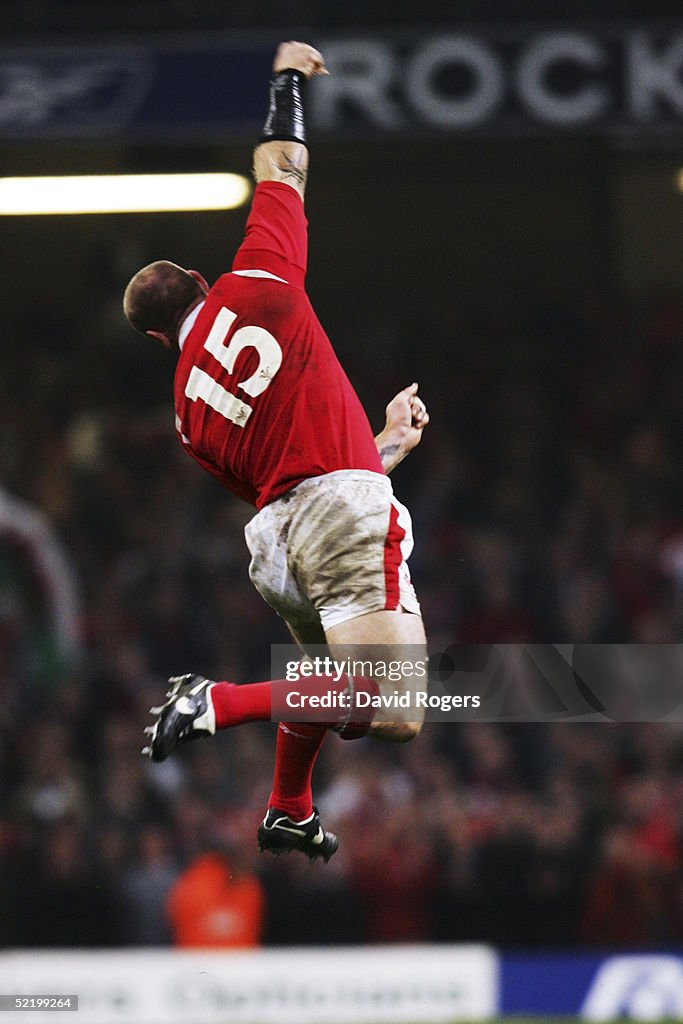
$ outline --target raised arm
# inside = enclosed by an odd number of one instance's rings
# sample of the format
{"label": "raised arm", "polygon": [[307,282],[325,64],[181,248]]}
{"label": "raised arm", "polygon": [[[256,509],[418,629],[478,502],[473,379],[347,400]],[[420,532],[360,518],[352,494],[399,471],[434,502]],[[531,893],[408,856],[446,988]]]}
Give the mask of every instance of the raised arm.
{"label": "raised arm", "polygon": [[281,43],[275,55],[271,82],[268,113],[260,143],[254,151],[253,171],[256,182],[270,180],[286,182],[296,189],[303,201],[308,169],[308,159],[302,97],[307,79],[318,74],[327,74],[323,56],[309,44],[293,41]]}

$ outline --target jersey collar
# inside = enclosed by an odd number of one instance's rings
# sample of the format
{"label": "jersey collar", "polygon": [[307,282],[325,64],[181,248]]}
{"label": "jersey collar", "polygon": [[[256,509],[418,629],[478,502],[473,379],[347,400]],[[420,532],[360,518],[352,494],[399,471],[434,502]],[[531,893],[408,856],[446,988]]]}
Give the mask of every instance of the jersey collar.
{"label": "jersey collar", "polygon": [[178,339],[178,345],[180,350],[182,351],[186,338],[194,325],[198,315],[205,303],[205,299],[192,310],[182,322],[179,330]]}

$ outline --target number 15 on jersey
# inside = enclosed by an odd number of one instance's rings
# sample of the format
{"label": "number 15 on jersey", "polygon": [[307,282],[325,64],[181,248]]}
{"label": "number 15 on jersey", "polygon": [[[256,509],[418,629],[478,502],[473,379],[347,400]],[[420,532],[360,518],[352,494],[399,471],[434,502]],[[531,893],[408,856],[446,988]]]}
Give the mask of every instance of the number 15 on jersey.
{"label": "number 15 on jersey", "polygon": [[[229,343],[225,345],[226,338],[237,317],[236,313],[223,306],[216,317],[206,340],[204,346],[228,375],[232,375],[237,357],[244,349],[253,348],[258,354],[259,362],[253,373],[246,379],[236,385],[254,399],[266,390],[279,370],[283,357],[282,348],[274,337],[266,330],[257,326],[244,326],[235,331]],[[200,399],[225,418],[240,427],[244,427],[253,410],[252,406],[227,390],[220,382],[198,367],[193,367],[185,388],[185,395],[193,401]]]}

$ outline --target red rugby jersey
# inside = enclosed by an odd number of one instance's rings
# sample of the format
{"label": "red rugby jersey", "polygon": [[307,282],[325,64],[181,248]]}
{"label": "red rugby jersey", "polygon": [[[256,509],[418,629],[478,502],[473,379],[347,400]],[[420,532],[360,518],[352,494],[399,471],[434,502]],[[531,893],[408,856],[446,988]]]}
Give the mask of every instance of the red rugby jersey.
{"label": "red rugby jersey", "polygon": [[307,223],[300,195],[286,183],[269,181],[256,185],[244,241],[235,257],[232,272],[221,276],[211,288],[204,304],[181,325],[181,348],[174,385],[177,432],[187,452],[235,494],[260,508],[307,478],[342,469],[364,469],[384,474],[367,416],[304,292],[307,253]]}

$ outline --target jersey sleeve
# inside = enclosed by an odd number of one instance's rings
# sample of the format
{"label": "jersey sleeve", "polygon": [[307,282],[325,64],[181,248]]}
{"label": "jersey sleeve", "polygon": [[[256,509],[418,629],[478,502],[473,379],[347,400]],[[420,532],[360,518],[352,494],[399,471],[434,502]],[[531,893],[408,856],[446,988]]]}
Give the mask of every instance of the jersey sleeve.
{"label": "jersey sleeve", "polygon": [[253,197],[251,209],[247,222],[245,238],[234,259],[232,270],[263,270],[272,273],[293,285],[303,288],[307,264],[307,222],[301,197],[296,190],[285,182],[265,181],[257,184]]}

